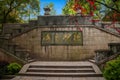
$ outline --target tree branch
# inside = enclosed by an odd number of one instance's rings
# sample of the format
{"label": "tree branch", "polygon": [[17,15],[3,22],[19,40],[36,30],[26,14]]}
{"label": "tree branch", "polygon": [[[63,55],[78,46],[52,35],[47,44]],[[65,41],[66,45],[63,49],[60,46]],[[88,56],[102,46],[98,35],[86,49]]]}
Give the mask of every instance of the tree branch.
{"label": "tree branch", "polygon": [[5,15],[6,17],[12,10],[12,5],[14,2],[14,0],[12,0],[9,5],[9,2],[8,5],[10,6],[8,10]]}
{"label": "tree branch", "polygon": [[[7,12],[4,12],[4,21],[2,22],[6,23],[7,17],[10,13],[11,12],[16,8],[20,6],[21,2],[17,5],[15,6],[13,6],[15,0],[12,0],[8,5],[10,6]],[[6,11],[5,9],[4,11]]]}
{"label": "tree branch", "polygon": [[16,8],[20,6],[21,2],[17,5],[12,8],[12,4],[13,4],[15,0],[12,0],[11,5],[10,3],[10,7],[7,13],[5,14],[7,15],[11,12]]}
{"label": "tree branch", "polygon": [[103,3],[96,0],[95,2],[96,2],[105,6],[108,8],[109,8],[119,13],[120,13],[120,11],[112,7],[108,6],[108,5]]}
{"label": "tree branch", "polygon": [[115,5],[118,10],[119,10],[119,8],[117,4],[116,3],[115,1],[114,3]]}

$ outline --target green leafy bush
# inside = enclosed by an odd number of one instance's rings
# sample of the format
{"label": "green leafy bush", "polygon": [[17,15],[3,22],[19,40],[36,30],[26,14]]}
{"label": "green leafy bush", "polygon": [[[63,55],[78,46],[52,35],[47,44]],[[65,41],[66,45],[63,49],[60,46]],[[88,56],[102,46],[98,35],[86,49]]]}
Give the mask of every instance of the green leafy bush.
{"label": "green leafy bush", "polygon": [[106,79],[109,80],[120,80],[120,55],[117,59],[110,61],[106,64],[103,74]]}
{"label": "green leafy bush", "polygon": [[116,60],[120,60],[120,56],[116,58]]}
{"label": "green leafy bush", "polygon": [[8,65],[7,69],[8,67],[8,74],[13,75],[19,72],[21,68],[21,65],[17,63],[10,63],[12,64]]}

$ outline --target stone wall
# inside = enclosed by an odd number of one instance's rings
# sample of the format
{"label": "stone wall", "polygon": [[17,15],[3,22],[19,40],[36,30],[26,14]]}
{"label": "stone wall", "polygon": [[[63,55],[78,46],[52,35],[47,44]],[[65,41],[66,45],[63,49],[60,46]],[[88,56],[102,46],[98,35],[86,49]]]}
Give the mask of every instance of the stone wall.
{"label": "stone wall", "polygon": [[[72,61],[79,60],[83,60],[94,56],[94,51],[98,49],[108,49],[108,43],[116,42],[120,42],[120,37],[113,35],[100,29],[98,29],[91,25],[92,26],[86,26],[80,27],[82,26],[77,27],[73,26],[74,27],[68,26],[66,26],[62,27],[58,25],[57,27],[50,27],[44,26],[44,27],[42,26],[34,29],[21,35],[14,38],[12,40],[17,43],[21,46],[25,48],[30,50],[32,54],[37,56],[36,58],[40,60],[67,60],[71,61],[72,59]],[[65,45],[54,45],[42,46],[41,43],[41,32],[44,31],[79,31],[79,28],[82,28],[83,38],[83,45],[75,45],[77,46],[73,45],[69,46]]]}

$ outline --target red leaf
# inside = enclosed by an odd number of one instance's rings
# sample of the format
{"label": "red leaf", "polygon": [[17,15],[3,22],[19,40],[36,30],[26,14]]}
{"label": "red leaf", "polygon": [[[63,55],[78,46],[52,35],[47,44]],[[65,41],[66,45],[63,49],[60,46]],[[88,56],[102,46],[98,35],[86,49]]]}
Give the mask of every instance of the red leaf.
{"label": "red leaf", "polygon": [[93,16],[94,16],[94,14],[91,10],[90,15]]}
{"label": "red leaf", "polygon": [[97,9],[95,5],[94,8],[95,11]]}

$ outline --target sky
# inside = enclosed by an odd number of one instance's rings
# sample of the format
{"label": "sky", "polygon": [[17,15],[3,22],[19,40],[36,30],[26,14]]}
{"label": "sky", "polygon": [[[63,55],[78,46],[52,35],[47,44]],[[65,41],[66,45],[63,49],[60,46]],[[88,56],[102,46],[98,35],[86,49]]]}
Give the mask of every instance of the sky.
{"label": "sky", "polygon": [[56,10],[56,15],[61,15],[62,13],[62,9],[65,5],[66,4],[66,0],[40,0],[40,15],[44,15],[44,10],[43,9],[45,5],[51,3],[51,1],[54,5],[54,9]]}

